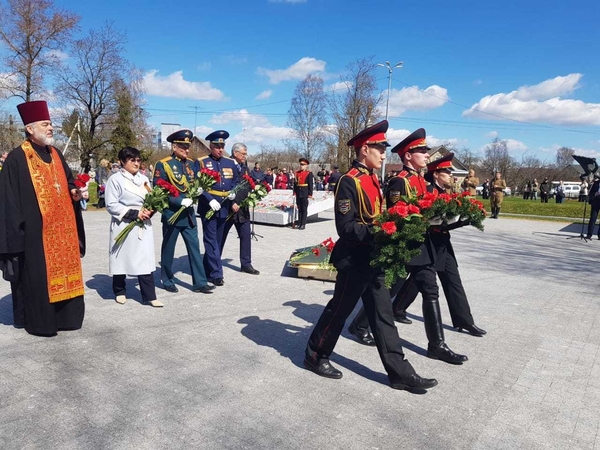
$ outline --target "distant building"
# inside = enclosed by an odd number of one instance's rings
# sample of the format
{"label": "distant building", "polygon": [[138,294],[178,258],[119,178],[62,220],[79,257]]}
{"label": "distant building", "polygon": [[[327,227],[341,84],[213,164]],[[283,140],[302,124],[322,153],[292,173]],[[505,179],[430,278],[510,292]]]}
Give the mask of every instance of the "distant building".
{"label": "distant building", "polygon": [[172,123],[161,123],[160,131],[158,135],[158,140],[161,147],[166,149],[170,147],[170,143],[165,140],[171,134],[183,128],[180,124]]}

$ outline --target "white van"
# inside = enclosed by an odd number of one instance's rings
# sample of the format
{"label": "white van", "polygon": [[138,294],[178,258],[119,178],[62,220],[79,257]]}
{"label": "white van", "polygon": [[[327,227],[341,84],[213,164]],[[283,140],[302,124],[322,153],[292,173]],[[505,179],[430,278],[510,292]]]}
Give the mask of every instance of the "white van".
{"label": "white van", "polygon": [[[581,182],[563,182],[563,187],[565,198],[578,198],[579,196]],[[561,183],[558,181],[552,181],[552,187],[555,193],[557,186]]]}

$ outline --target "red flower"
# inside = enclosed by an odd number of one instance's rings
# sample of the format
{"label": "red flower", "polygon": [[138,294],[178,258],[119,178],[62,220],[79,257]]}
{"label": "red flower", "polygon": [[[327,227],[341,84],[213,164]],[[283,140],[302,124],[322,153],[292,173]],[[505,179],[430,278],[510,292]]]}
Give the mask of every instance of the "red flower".
{"label": "red flower", "polygon": [[335,245],[335,242],[331,239],[333,238],[329,237],[319,245],[324,247],[326,248],[328,253],[331,253]]}
{"label": "red flower", "polygon": [[178,197],[179,196],[179,192],[174,186],[162,179],[158,179],[156,183],[158,186],[168,191],[170,195],[174,197]]}
{"label": "red flower", "polygon": [[466,197],[470,196],[470,191],[464,191],[461,195],[464,197]]}
{"label": "red flower", "polygon": [[402,217],[407,217],[409,213],[409,209],[407,204],[403,202],[398,202],[388,210],[389,213],[393,215],[398,215]]}
{"label": "red flower", "polygon": [[408,206],[408,213],[411,214],[420,214],[420,208],[415,205],[411,204],[409,205]]}
{"label": "red flower", "polygon": [[314,255],[318,257],[319,255],[320,257],[320,249],[317,247],[316,247],[311,250]]}
{"label": "red flower", "polygon": [[391,235],[397,231],[397,229],[395,223],[391,221],[390,221],[382,224],[382,228],[385,233],[389,235]]}
{"label": "red flower", "polygon": [[439,198],[444,201],[444,202],[449,203],[452,201],[452,196],[446,193],[443,193],[439,195]]}
{"label": "red flower", "polygon": [[271,186],[266,182],[265,182],[260,183],[264,186],[267,192],[267,193],[271,191]]}
{"label": "red flower", "polygon": [[247,181],[251,189],[255,189],[256,184],[255,183],[254,181],[249,175],[245,174],[241,177],[243,177],[243,179]]}
{"label": "red flower", "polygon": [[219,183],[220,181],[220,172],[205,168],[202,168],[200,171],[201,174],[204,174],[209,176],[215,179],[215,182]]}
{"label": "red flower", "polygon": [[432,192],[426,192],[422,198],[422,199],[431,201],[433,202],[438,196],[438,192],[436,191]]}
{"label": "red flower", "polygon": [[84,173],[77,176],[77,178],[78,178],[85,183],[89,182],[90,180],[90,176],[88,174]]}
{"label": "red flower", "polygon": [[427,209],[432,207],[433,201],[425,198],[418,200],[418,204],[421,209]]}

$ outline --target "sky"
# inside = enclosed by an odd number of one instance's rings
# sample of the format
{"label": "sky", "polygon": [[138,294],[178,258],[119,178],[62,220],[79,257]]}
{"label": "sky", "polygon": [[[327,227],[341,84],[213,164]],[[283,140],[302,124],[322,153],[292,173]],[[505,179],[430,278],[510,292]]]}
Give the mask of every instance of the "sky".
{"label": "sky", "polygon": [[[558,147],[573,147],[578,154],[600,158],[600,2],[589,0],[570,2],[550,0],[459,1],[349,0],[206,0],[167,2],[152,0],[85,2],[70,0],[55,0],[56,4],[80,15],[82,32],[102,26],[108,20],[127,33],[126,57],[144,72],[146,106],[152,126],[175,122],[203,137],[215,129],[229,130],[230,142],[246,142],[250,153],[259,153],[261,145],[280,147],[290,131],[285,122],[295,86],[309,73],[323,77],[327,89],[344,89],[338,83],[348,64],[369,56],[377,63],[404,64],[393,70],[388,115],[390,126],[387,139],[394,145],[419,126],[426,129],[430,146],[446,143],[481,154],[494,138],[506,140],[509,151],[518,161],[531,155],[553,163]],[[383,97],[382,116],[385,112],[389,71],[379,66],[374,74]]]}

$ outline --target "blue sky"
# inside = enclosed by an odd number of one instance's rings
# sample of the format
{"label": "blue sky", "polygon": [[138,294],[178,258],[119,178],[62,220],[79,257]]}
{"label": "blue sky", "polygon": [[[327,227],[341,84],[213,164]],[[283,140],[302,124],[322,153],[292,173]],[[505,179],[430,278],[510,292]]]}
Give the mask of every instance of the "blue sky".
{"label": "blue sky", "polygon": [[[375,62],[404,62],[404,68],[393,70],[389,138],[394,145],[409,132],[421,126],[427,130],[431,145],[447,142],[479,152],[497,136],[508,141],[510,152],[518,159],[532,154],[552,162],[558,147],[569,146],[586,155],[600,156],[600,1],[563,2],[530,0],[491,2],[482,1],[310,0],[236,0],[163,2],[152,0],[85,2],[59,0],[55,3],[80,14],[82,31],[101,26],[108,19],[128,34],[127,58],[144,71],[147,105],[152,125],[174,121],[203,135],[220,128],[230,131],[233,140],[247,142],[251,154],[258,152],[261,144],[277,146],[286,135],[287,110],[296,84],[309,73],[321,74],[327,86],[335,85],[347,65],[356,59],[373,56]],[[388,71],[381,67],[376,74],[381,91],[387,94]]]}

